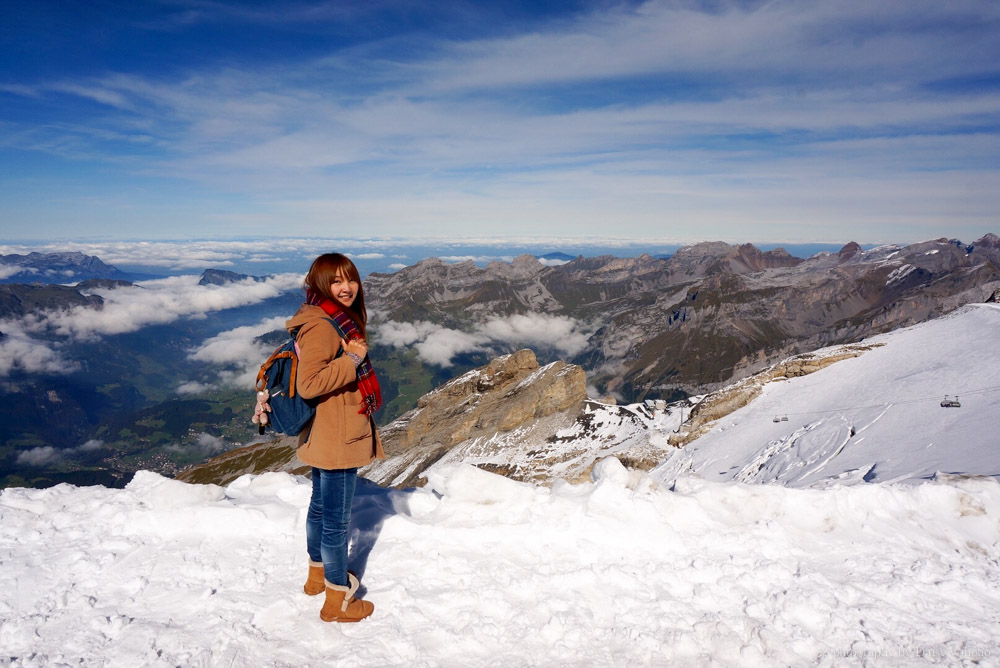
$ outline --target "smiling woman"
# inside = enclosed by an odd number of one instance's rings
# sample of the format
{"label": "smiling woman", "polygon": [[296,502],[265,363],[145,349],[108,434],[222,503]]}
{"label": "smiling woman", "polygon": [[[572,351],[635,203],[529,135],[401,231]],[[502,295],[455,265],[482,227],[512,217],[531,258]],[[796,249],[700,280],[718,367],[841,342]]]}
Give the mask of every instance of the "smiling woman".
{"label": "smiling woman", "polygon": [[323,621],[353,622],[372,615],[373,604],[355,598],[359,583],[355,574],[348,571],[348,530],[358,469],[385,455],[372,415],[381,405],[381,390],[367,354],[366,330],[367,316],[360,277],[354,264],[344,254],[323,254],[314,260],[305,280],[306,302],[285,326],[295,336],[299,359],[296,388],[301,397],[315,402],[316,412],[299,436],[298,458],[312,469],[312,492],[306,526],[309,575],[303,591],[310,595],[327,594],[320,615]]}

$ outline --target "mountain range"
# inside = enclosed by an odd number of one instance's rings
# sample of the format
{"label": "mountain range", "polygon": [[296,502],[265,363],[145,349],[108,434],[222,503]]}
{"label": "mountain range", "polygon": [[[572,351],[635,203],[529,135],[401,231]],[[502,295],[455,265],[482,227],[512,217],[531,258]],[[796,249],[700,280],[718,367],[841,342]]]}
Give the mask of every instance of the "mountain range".
{"label": "mountain range", "polygon": [[21,283],[62,284],[76,283],[90,279],[116,279],[127,280],[135,277],[105,263],[95,256],[89,256],[77,251],[72,252],[13,254],[0,255],[0,283]]}
{"label": "mountain range", "polygon": [[[385,426],[418,406],[422,396],[503,354],[530,346],[539,369],[559,360],[576,370],[571,394],[578,400],[615,398],[626,403],[700,396],[765,369],[785,358],[831,344],[854,342],[897,327],[947,313],[965,303],[987,301],[997,288],[998,238],[988,235],[971,244],[942,239],[906,246],[884,246],[866,250],[854,244],[802,260],[777,250],[710,242],[682,248],[668,258],[563,257],[551,254],[543,264],[530,255],[482,266],[428,259],[392,274],[371,274],[364,281],[372,317],[373,350],[387,405],[377,419]],[[135,283],[116,277],[110,266],[79,254],[55,254],[48,270],[64,265],[69,255],[83,280],[74,285],[0,284],[0,341],[4,354],[0,395],[8,410],[0,430],[1,484],[41,486],[61,481],[122,485],[137,467],[167,473],[251,441],[253,426],[246,422],[248,387],[259,361],[283,334],[273,331],[300,303],[299,276],[259,277],[221,270]],[[577,417],[578,407],[560,407],[545,419],[566,429]],[[429,437],[422,437],[428,461],[444,455]],[[644,468],[659,454],[655,450],[631,455]],[[509,376],[518,383],[535,372],[525,367]],[[493,418],[484,416],[478,432],[483,439]],[[44,258],[34,257],[34,266],[43,273]],[[616,419],[629,420],[627,408],[621,411]]]}
{"label": "mountain range", "polygon": [[[990,233],[971,244],[943,238],[904,246],[882,246],[865,251],[857,243],[849,243],[836,253],[821,253],[803,260],[778,249],[764,252],[749,244],[737,246],[710,241],[682,248],[669,258],[580,257],[559,266],[545,266],[532,256],[520,256],[511,263],[493,262],[482,268],[471,262],[450,264],[431,258],[391,274],[371,274],[365,281],[370,306],[389,322],[429,321],[462,333],[523,314],[539,314],[569,319],[585,337],[585,343],[565,358],[588,369],[589,381],[603,395],[635,402],[647,398],[671,399],[704,392],[755,372],[781,358],[831,344],[854,341],[947,313],[963,304],[986,301],[1000,286],[1000,238]],[[558,358],[558,338],[549,345],[533,346],[543,360]]]}

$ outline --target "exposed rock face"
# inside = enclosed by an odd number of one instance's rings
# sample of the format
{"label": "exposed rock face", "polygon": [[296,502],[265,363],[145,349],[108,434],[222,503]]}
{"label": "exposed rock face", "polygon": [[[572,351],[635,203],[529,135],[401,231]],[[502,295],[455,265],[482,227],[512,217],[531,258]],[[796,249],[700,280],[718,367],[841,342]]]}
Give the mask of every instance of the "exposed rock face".
{"label": "exposed rock face", "polygon": [[[629,468],[648,470],[662,463],[669,454],[710,430],[716,421],[751,402],[767,383],[814,372],[839,361],[860,355],[872,345],[854,344],[789,358],[755,375],[706,396],[654,407],[641,404],[614,406],[586,399],[583,370],[560,361],[540,368],[532,351],[524,350],[500,358],[451,381],[422,397],[417,408],[381,430],[388,458],[361,469],[361,475],[381,484],[394,487],[421,486],[428,469],[458,463],[470,464],[518,480],[547,485],[559,480],[574,482],[587,480],[596,461],[613,455]],[[225,484],[244,474],[280,470],[304,475],[309,469],[295,458],[296,438],[287,437],[231,451],[182,472],[178,478],[187,482]]]}
{"label": "exposed rock face", "polygon": [[[387,459],[360,470],[364,476],[382,484],[397,486],[422,485],[421,475],[431,465],[448,454],[460,457],[472,446],[480,458],[507,463],[517,458],[514,453],[503,453],[504,436],[517,430],[515,443],[508,444],[514,450],[536,440],[544,441],[560,429],[573,423],[586,400],[586,377],[582,368],[557,361],[540,368],[532,350],[522,350],[493,360],[488,364],[454,379],[422,397],[415,408],[380,430]],[[295,456],[296,437],[285,437],[228,452],[182,472],[176,477],[187,482],[225,484],[244,474],[279,470],[302,474],[309,471]]]}
{"label": "exposed rock face", "polygon": [[100,308],[103,304],[103,299],[96,295],[84,295],[77,288],[59,285],[26,285],[12,284],[10,285],[0,285],[0,317],[22,317],[28,313],[37,312],[48,309],[67,309],[77,306],[84,306],[92,308]]}
{"label": "exposed rock face", "polygon": [[282,437],[266,442],[258,443],[233,450],[212,458],[207,461],[184,470],[177,474],[176,479],[189,483],[226,485],[244,474],[258,474],[270,471],[285,471],[303,476],[311,470],[296,458],[295,451],[298,437]]}
{"label": "exposed rock face", "polygon": [[532,350],[522,350],[498,358],[443,385],[419,399],[417,408],[400,417],[381,431],[387,459],[361,470],[365,476],[379,483],[400,486],[420,484],[421,473],[459,443],[488,438],[528,425],[539,419],[570,411],[574,418],[586,397],[586,377],[582,368],[557,361],[540,368]]}
{"label": "exposed rock face", "polygon": [[[365,285],[370,307],[397,321],[429,320],[451,328],[469,330],[497,315],[534,312],[569,316],[596,329],[585,350],[570,359],[595,373],[590,379],[603,393],[618,394],[626,401],[706,393],[753,373],[789,355],[841,343],[847,343],[944,314],[964,304],[985,301],[1000,285],[1000,238],[990,234],[970,245],[943,238],[905,246],[885,246],[865,251],[855,242],[848,243],[837,253],[823,253],[802,261],[779,249],[763,252],[751,245],[734,246],[716,241],[685,247],[666,260],[643,255],[636,258],[578,258],[558,267],[547,267],[528,256],[478,269],[472,262],[453,265],[429,259],[390,275],[370,274]],[[539,348],[539,354],[551,360],[556,351]]]}

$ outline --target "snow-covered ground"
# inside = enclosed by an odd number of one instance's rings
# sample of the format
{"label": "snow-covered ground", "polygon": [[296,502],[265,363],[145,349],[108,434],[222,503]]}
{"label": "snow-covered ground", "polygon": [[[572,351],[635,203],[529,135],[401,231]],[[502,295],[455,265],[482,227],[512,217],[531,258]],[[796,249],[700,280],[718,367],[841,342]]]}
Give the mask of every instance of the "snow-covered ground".
{"label": "snow-covered ground", "polygon": [[[355,502],[352,563],[376,608],[374,616],[356,625],[325,624],[317,617],[322,599],[305,596],[304,520],[310,483],[282,472],[243,477],[226,487],[190,485],[141,471],[125,490],[99,488],[8,489],[0,492],[0,665],[229,666],[687,666],[1000,665],[1000,415],[1000,307],[984,304],[877,339],[883,345],[804,377],[767,384],[762,395],[648,474],[628,471],[613,457],[598,462],[591,482],[545,486],[517,482],[459,462],[432,467],[427,488],[396,492],[362,481]],[[646,433],[673,431],[681,419],[675,411],[649,419],[627,407],[590,414],[587,430],[561,432],[568,448],[576,436],[613,447]],[[962,408],[940,408],[943,394],[959,394]]]}
{"label": "snow-covered ground", "polygon": [[[665,484],[676,476],[695,474],[715,481],[776,482],[792,486],[826,485],[833,483],[888,482],[927,479],[940,472],[1000,476],[1000,304],[977,304],[962,308],[945,317],[868,339],[867,343],[882,344],[854,358],[840,361],[815,373],[765,385],[761,397],[717,422],[712,431],[674,453],[652,475]],[[958,396],[961,407],[945,409],[939,405],[945,395]]]}
{"label": "snow-covered ground", "polygon": [[0,494],[0,663],[18,666],[87,665],[142,666],[497,666],[690,665],[791,666],[1000,664],[1000,564],[997,559],[1000,485],[988,478],[906,485],[866,485],[811,489],[680,479],[671,491],[607,458],[594,469],[596,482],[547,488],[517,482],[465,465],[435,472],[428,488],[402,493],[363,483],[355,502],[353,568],[361,573],[375,616],[356,625],[325,624],[317,618],[321,600],[301,593],[306,567],[303,524],[309,489],[307,481],[280,472],[241,478],[227,487],[190,485],[141,472],[125,490],[98,488],[7,489]]}

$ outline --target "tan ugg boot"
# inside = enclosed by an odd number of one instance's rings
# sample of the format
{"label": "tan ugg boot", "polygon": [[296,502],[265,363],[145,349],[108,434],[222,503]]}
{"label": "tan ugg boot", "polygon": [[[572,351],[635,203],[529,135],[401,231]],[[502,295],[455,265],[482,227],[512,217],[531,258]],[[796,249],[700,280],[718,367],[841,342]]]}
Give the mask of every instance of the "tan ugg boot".
{"label": "tan ugg boot", "polygon": [[325,580],[326,590],[326,599],[320,614],[321,619],[326,622],[356,622],[373,614],[374,606],[371,602],[353,598],[359,586],[359,582],[354,574],[349,572],[348,577],[349,582],[348,586],[335,585]]}
{"label": "tan ugg boot", "polygon": [[324,567],[322,562],[314,562],[310,560],[309,567],[308,577],[304,587],[305,594],[312,596],[320,594],[325,591],[325,586]]}

